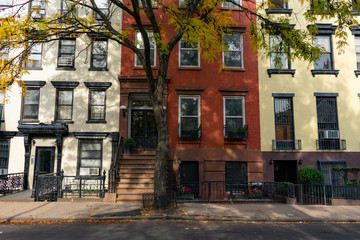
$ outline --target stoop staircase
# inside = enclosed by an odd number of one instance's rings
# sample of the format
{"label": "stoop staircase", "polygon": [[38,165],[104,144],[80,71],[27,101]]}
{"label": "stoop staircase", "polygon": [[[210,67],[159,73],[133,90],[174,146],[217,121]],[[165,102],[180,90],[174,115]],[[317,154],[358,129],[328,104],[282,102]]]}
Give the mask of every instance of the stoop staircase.
{"label": "stoop staircase", "polygon": [[117,197],[116,202],[133,203],[140,203],[142,200],[142,194],[149,192],[154,192],[154,173],[156,153],[155,151],[145,151],[134,154],[126,155],[125,153],[122,157],[120,164],[118,175],[120,179],[117,183],[116,189]]}

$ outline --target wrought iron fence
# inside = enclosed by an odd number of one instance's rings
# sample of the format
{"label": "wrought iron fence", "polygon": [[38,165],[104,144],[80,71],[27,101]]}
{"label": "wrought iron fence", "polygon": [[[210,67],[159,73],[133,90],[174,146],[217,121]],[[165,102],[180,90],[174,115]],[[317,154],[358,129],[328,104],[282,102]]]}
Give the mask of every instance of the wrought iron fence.
{"label": "wrought iron fence", "polygon": [[14,174],[10,174],[0,175],[0,194],[6,194],[18,191],[24,190],[24,186],[26,177],[26,174],[24,173],[12,173]]}
{"label": "wrought iron fence", "polygon": [[125,138],[121,137],[119,142],[114,160],[112,163],[110,168],[109,171],[108,186],[110,194],[111,193],[115,193],[116,191],[116,187],[119,169],[121,158],[121,156],[123,152],[124,147],[123,146],[124,139]]}
{"label": "wrought iron fence", "polygon": [[346,150],[346,140],[344,139],[318,139],[320,140],[316,140],[316,146],[317,150]]}
{"label": "wrought iron fence", "polygon": [[105,186],[106,172],[104,169],[103,176],[64,176],[62,184],[62,197],[80,197],[78,198],[87,197],[99,197],[103,198],[105,195]]}
{"label": "wrought iron fence", "polygon": [[178,125],[179,129],[180,137],[185,138],[197,138],[201,137],[201,125],[193,124],[188,124],[182,123]]}
{"label": "wrought iron fence", "polygon": [[360,199],[360,186],[332,186],[332,198],[335,199]]}
{"label": "wrought iron fence", "polygon": [[272,140],[272,150],[300,150],[302,149],[301,140],[297,139],[298,140]]}
{"label": "wrought iron fence", "polygon": [[234,127],[236,126],[230,125],[224,125],[225,134],[224,138],[243,139],[248,138],[248,125],[240,126]]}
{"label": "wrought iron fence", "polygon": [[61,192],[62,174],[57,173],[53,173],[40,175],[37,172],[35,175],[35,187],[33,191],[33,196],[35,199],[35,201],[57,201],[58,198],[61,197],[62,193]]}

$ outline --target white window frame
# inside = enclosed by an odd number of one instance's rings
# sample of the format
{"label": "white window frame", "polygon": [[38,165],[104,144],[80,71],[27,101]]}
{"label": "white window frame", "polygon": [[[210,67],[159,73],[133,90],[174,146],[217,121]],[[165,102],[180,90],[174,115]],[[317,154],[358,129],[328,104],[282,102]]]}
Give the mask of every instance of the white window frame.
{"label": "white window frame", "polygon": [[[222,7],[225,8],[240,8],[237,6],[233,6],[233,4],[229,2],[226,2],[226,1],[222,3]],[[242,5],[242,0],[234,0],[234,2],[237,2],[241,7]]]}
{"label": "white window frame", "polygon": [[[152,31],[148,31],[148,35],[151,41],[151,38],[155,47],[153,48],[150,47],[150,51],[152,48],[154,52],[153,61],[154,59],[154,64],[150,67],[156,67],[156,44],[153,32]],[[138,49],[143,50],[145,50],[145,48],[140,48],[141,44],[139,43],[143,43],[142,37],[140,31],[135,31],[135,43]],[[135,59],[134,66],[137,67],[144,67],[140,64],[141,65],[137,65],[137,62],[138,58],[136,54],[135,55],[134,61]],[[141,38],[138,38],[139,37]],[[151,43],[150,44],[151,46]]]}
{"label": "white window frame", "polygon": [[185,116],[182,116],[181,113],[181,100],[184,99],[192,99],[196,98],[198,101],[198,112],[197,116],[187,116],[190,117],[197,117],[198,119],[197,125],[199,126],[201,123],[201,112],[200,114],[201,106],[200,108],[201,102],[200,102],[201,100],[200,95],[180,95],[178,105],[179,103],[178,110],[178,123],[180,127],[178,129],[178,136],[182,137],[181,130],[181,118]]}
{"label": "white window frame", "polygon": [[[100,176],[101,174],[102,167],[103,161],[103,142],[102,140],[88,139],[80,139],[78,143],[79,145],[78,150],[79,148],[78,155],[78,176],[89,176],[89,174],[84,174],[82,169],[99,169],[98,171],[98,175],[95,176]],[[100,158],[86,158],[81,156],[83,150],[82,146],[85,144],[100,144]],[[82,164],[82,160],[85,159],[96,159],[100,161],[100,166],[83,166]],[[90,151],[92,150],[87,150]]]}
{"label": "white window frame", "polygon": [[[333,56],[332,39],[332,35],[330,34],[321,34],[316,36],[315,37],[315,41],[316,45],[317,45],[321,46],[325,48],[325,46],[321,44],[316,40],[320,38],[321,38],[329,40],[329,51],[327,51],[326,50],[325,55],[330,55],[330,68],[328,69],[324,68],[320,68],[316,66],[316,61],[314,61],[314,69],[317,70],[334,70],[334,60]],[[321,56],[320,59],[317,61],[321,60]]]}
{"label": "white window frame", "polygon": [[[271,51],[271,50],[273,43],[275,44],[279,44],[279,41],[281,41],[281,37],[276,35],[271,35],[269,36],[270,46],[270,69],[277,69],[281,70],[290,69],[290,62],[287,57],[287,54],[283,52],[277,52]],[[275,56],[272,55],[281,55],[280,57],[281,59],[285,58],[285,62],[286,64],[285,66],[283,62],[282,65],[280,69],[276,67],[275,62]],[[277,40],[272,40],[275,38]]]}
{"label": "white window frame", "polygon": [[[97,69],[104,70],[108,68],[108,61],[107,63],[108,57],[108,40],[102,39],[104,40],[98,39],[100,40],[94,40],[92,44],[91,53],[90,69]],[[105,56],[106,62],[104,67],[100,67],[100,68],[94,66],[94,60],[96,57],[97,56]],[[101,53],[95,53],[96,48],[94,48],[95,43],[96,44],[106,44],[106,51],[105,51]]]}
{"label": "white window frame", "polygon": [[[199,43],[196,43],[196,47],[190,48],[182,48],[182,44],[183,40],[182,38],[179,42],[179,67],[200,67],[200,58]],[[197,51],[198,55],[197,61],[197,65],[181,65],[181,54],[182,50],[185,51]]]}
{"label": "white window frame", "polygon": [[[246,126],[245,125],[245,97],[243,96],[223,96],[223,120],[224,126],[226,126],[226,118],[242,118],[242,127]],[[241,99],[242,103],[242,115],[241,117],[235,116],[226,116],[226,99]],[[224,129],[224,137],[225,135],[225,128]]]}
{"label": "white window frame", "polygon": [[[42,67],[43,50],[43,43],[38,43],[40,44],[34,44],[29,51],[28,58],[26,64],[26,68],[31,70],[32,69],[37,69]],[[40,62],[39,67],[35,66],[29,66],[30,62],[30,56],[33,56],[31,55],[38,56],[40,55]],[[40,48],[40,52],[33,51],[38,47]],[[33,65],[32,63],[31,65]]]}
{"label": "white window frame", "polygon": [[360,35],[355,35],[355,44],[356,60],[356,67],[357,65],[356,69],[359,70],[360,70]]}
{"label": "white window frame", "polygon": [[[226,35],[240,35],[240,43],[241,49],[237,51],[233,51],[227,50],[224,49],[222,53],[222,60],[225,68],[244,68],[244,53],[243,42],[243,33],[235,32],[231,32],[233,33],[225,34]],[[225,63],[225,53],[227,53],[228,52],[239,52],[241,53],[240,66],[226,66]],[[224,42],[224,39],[223,40]]]}

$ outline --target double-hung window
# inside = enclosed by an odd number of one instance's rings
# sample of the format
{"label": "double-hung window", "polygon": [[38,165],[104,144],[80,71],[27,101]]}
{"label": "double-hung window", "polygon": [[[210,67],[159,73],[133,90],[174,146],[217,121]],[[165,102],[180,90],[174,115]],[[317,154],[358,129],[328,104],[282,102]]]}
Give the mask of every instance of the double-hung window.
{"label": "double-hung window", "polygon": [[275,35],[271,35],[270,38],[270,47],[271,51],[270,62],[270,68],[273,69],[289,69],[290,67],[289,61],[286,52],[285,54],[283,49],[287,46],[283,46],[285,45],[281,44],[282,40],[280,36]]}
{"label": "double-hung window", "polygon": [[13,0],[0,0],[0,9],[1,13],[0,16],[0,20],[1,18],[5,18],[11,16],[12,16],[13,12]]}
{"label": "double-hung window", "polygon": [[179,46],[180,44],[180,48],[179,51],[180,51],[179,55],[179,59],[180,67],[198,67],[200,66],[199,55],[198,43],[191,44],[189,43],[184,42],[186,41],[181,40]]}
{"label": "double-hung window", "polygon": [[244,97],[238,96],[227,96],[225,97],[224,98],[224,121],[225,129],[224,134],[225,138],[246,138],[247,136],[247,126],[245,126],[244,107]]}
{"label": "double-hung window", "polygon": [[5,47],[4,48],[0,50],[0,61],[7,61],[9,58],[9,48]]}
{"label": "double-hung window", "polygon": [[[148,36],[150,43],[150,62],[152,67],[156,66],[156,46],[154,37],[153,32],[148,31]],[[141,33],[138,31],[136,31],[135,34],[135,38],[136,46],[141,52],[144,57],[145,57],[145,47],[143,39]],[[143,67],[137,55],[135,53],[135,66]]]}
{"label": "double-hung window", "polygon": [[61,68],[74,68],[75,53],[76,45],[76,40],[74,39],[65,39],[59,41],[59,46],[58,63],[58,67]]}
{"label": "double-hung window", "polygon": [[222,7],[229,8],[239,8],[238,4],[239,5],[241,6],[242,4],[242,0],[233,0],[233,2],[237,3],[235,4],[231,2],[226,1],[222,3]]}
{"label": "double-hung window", "polygon": [[89,103],[89,117],[88,117],[90,121],[93,120],[105,120],[106,106],[106,94],[105,90],[90,90]]}
{"label": "double-hung window", "polygon": [[72,119],[73,105],[73,89],[57,89],[56,109],[56,120],[59,121],[71,121]]}
{"label": "double-hung window", "polygon": [[201,136],[200,113],[200,96],[180,96],[179,99],[179,136],[187,138],[188,137],[196,137],[196,138]]}
{"label": "double-hung window", "polygon": [[336,150],[340,149],[340,137],[338,121],[337,102],[335,96],[324,96],[318,95],[320,96],[316,96],[317,115],[318,129],[318,134],[319,138],[318,143],[318,149],[323,150]]}
{"label": "double-hung window", "polygon": [[243,34],[239,33],[232,33],[230,34],[225,34],[223,37],[224,45],[225,43],[225,48],[223,52],[223,59],[224,67],[229,68],[243,68]]}
{"label": "double-hung window", "polygon": [[33,44],[28,55],[28,58],[26,63],[26,67],[29,69],[34,69],[41,68],[42,62],[42,44]]}
{"label": "double-hung window", "polygon": [[8,168],[9,154],[9,140],[0,140],[0,175],[9,173],[8,172]]}
{"label": "double-hung window", "polygon": [[274,104],[275,126],[275,132],[276,140],[274,149],[279,150],[295,150],[294,130],[293,109],[293,98],[289,96],[290,97],[274,97]]}
{"label": "double-hung window", "polygon": [[314,69],[317,70],[332,70],[333,68],[333,59],[332,52],[331,35],[319,35],[315,37],[315,44],[321,47],[325,50],[325,52],[318,60],[314,62]]}
{"label": "double-hung window", "polygon": [[360,36],[355,36],[355,44],[356,56],[357,70],[360,70]]}
{"label": "double-hung window", "polygon": [[40,89],[30,89],[32,88],[28,89],[26,93],[27,95],[23,98],[22,105],[22,120],[38,120],[39,109],[39,105]]}
{"label": "double-hung window", "polygon": [[94,40],[92,45],[91,64],[90,69],[99,70],[106,70],[107,68],[107,61],[108,45],[108,41],[106,40]]}
{"label": "double-hung window", "polygon": [[[95,0],[96,7],[107,17],[109,16],[109,9],[108,0]],[[99,21],[100,21],[100,22],[105,20],[101,17],[101,15],[94,11],[94,16],[95,20]]]}
{"label": "double-hung window", "polygon": [[[152,7],[158,6],[157,5],[157,1],[155,0],[151,0],[151,3]],[[141,0],[139,0],[139,6],[141,6],[142,8],[143,5]]]}
{"label": "double-hung window", "polygon": [[40,20],[44,18],[45,18],[46,8],[46,2],[43,0],[33,0],[31,1],[30,2],[30,11],[31,17],[35,20]]}
{"label": "double-hung window", "polygon": [[82,176],[83,175],[89,175],[98,176],[101,174],[102,164],[102,140],[90,140],[82,139],[80,140],[79,141],[79,158],[78,171],[78,175]]}

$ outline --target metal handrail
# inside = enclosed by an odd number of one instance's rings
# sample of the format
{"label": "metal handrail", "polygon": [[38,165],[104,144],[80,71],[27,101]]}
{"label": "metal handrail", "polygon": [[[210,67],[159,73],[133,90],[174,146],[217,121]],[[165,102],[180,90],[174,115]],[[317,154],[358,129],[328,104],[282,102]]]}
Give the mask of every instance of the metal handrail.
{"label": "metal handrail", "polygon": [[124,138],[122,137],[120,137],[119,142],[115,156],[114,161],[113,161],[109,170],[109,177],[108,182],[109,190],[107,190],[111,193],[115,193],[116,191],[116,182],[119,169],[121,160],[121,157],[124,151]]}

